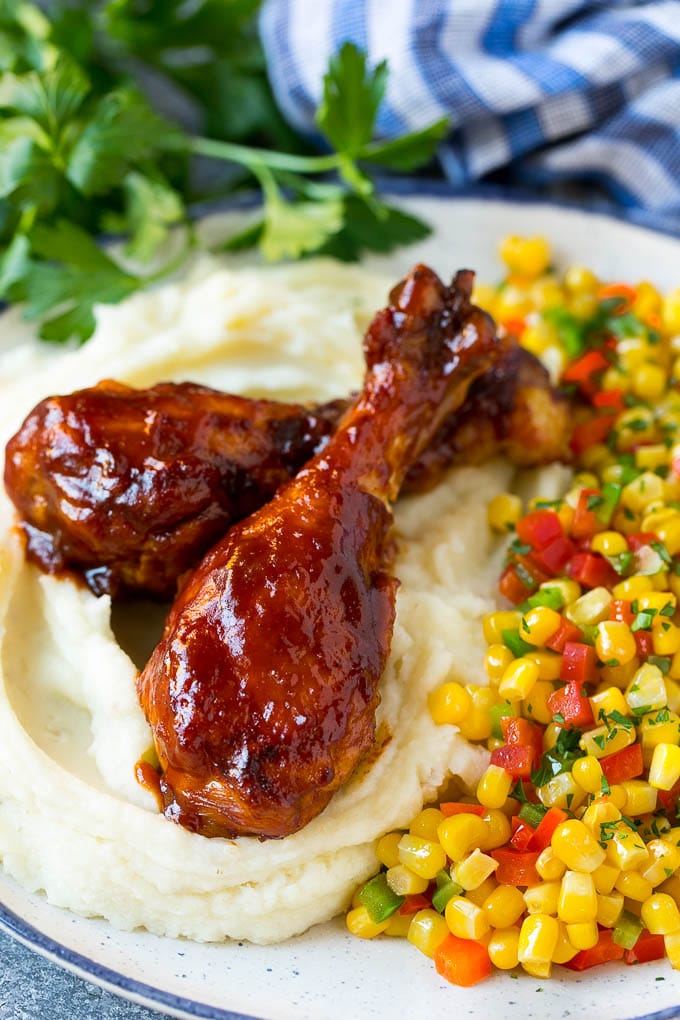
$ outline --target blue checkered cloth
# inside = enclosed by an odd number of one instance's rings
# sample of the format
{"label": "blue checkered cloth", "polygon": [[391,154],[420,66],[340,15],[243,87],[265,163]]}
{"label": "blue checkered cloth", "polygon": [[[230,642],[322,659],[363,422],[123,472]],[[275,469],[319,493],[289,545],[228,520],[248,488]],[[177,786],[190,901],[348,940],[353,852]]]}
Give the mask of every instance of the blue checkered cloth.
{"label": "blue checkered cloth", "polygon": [[614,201],[680,232],[680,1],[597,0],[266,0],[261,14],[260,29],[275,95],[286,117],[301,132],[314,135],[313,115],[321,97],[322,79],[330,55],[349,39],[367,51],[371,65],[387,58],[391,72],[377,128],[384,138],[422,127],[445,114],[451,118],[452,132],[439,153],[445,175],[456,188],[490,178],[544,188],[567,182],[589,182],[603,188]]}

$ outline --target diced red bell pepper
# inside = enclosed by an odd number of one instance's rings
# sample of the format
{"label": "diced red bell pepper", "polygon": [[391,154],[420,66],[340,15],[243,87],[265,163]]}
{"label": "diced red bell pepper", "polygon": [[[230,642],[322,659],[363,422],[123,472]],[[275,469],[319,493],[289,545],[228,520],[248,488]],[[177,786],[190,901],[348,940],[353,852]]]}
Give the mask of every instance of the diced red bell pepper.
{"label": "diced red bell pepper", "polygon": [[630,626],[635,618],[635,614],[632,612],[630,600],[616,599],[611,602],[609,617],[610,620],[623,622]]}
{"label": "diced red bell pepper", "polygon": [[567,728],[575,728],[582,729],[595,724],[589,700],[583,693],[581,686],[574,683],[568,683],[560,690],[554,692],[548,699],[548,707],[554,716],[561,715],[564,720],[563,725]]}
{"label": "diced red bell pepper", "polygon": [[602,929],[599,933],[598,942],[594,947],[579,952],[569,961],[564,964],[566,968],[576,971],[582,971],[610,961],[622,959],[624,954],[624,948],[614,943],[612,929]]}
{"label": "diced red bell pepper", "polygon": [[534,753],[532,747],[513,746],[506,745],[492,750],[490,758],[490,763],[503,768],[515,778],[530,778],[533,766],[533,757]]}
{"label": "diced red bell pepper", "polygon": [[632,949],[626,950],[624,959],[627,965],[631,965],[663,959],[665,955],[665,947],[663,935],[651,933],[643,930],[640,934],[635,945]]}
{"label": "diced red bell pepper", "polygon": [[532,767],[537,769],[543,750],[543,738],[542,727],[521,717],[507,716],[501,718],[501,729],[506,745],[521,746],[529,747],[533,752]]}
{"label": "diced red bell pepper", "polygon": [[610,367],[610,362],[600,350],[589,350],[569,365],[562,374],[562,381],[568,383],[576,383],[583,394],[590,397],[597,391],[598,385],[595,376],[604,372]]}
{"label": "diced red bell pepper", "polygon": [[571,434],[570,446],[575,455],[580,455],[592,446],[603,442],[608,436],[616,419],[613,415],[609,414],[593,418],[576,426]]}
{"label": "diced red bell pepper", "polygon": [[534,589],[526,586],[524,582],[520,579],[514,564],[508,564],[503,571],[499,580],[499,591],[501,595],[512,603],[516,605],[524,601],[532,593]]}
{"label": "diced red bell pepper", "polygon": [[642,532],[640,533],[634,533],[626,536],[629,547],[634,553],[644,546],[648,546],[653,542],[659,541],[656,534],[651,532]]}
{"label": "diced red bell pepper", "polygon": [[513,816],[512,821],[513,832],[510,839],[510,845],[519,851],[526,851],[528,848],[535,831],[529,824],[521,820],[517,816]]}
{"label": "diced red bell pepper", "polygon": [[600,759],[600,764],[604,775],[610,785],[615,785],[642,775],[644,769],[641,744],[634,743],[617,752]]}
{"label": "diced red bell pepper", "polygon": [[576,552],[576,546],[567,536],[563,535],[553,541],[543,549],[531,551],[531,559],[552,576],[557,576],[562,574],[566,565]]}
{"label": "diced red bell pepper", "polygon": [[641,658],[645,658],[653,654],[653,639],[651,631],[643,630],[634,631],[634,637],[637,651],[637,655]]}
{"label": "diced red bell pepper", "polygon": [[601,302],[615,298],[619,298],[619,303],[611,313],[613,315],[621,315],[630,311],[637,297],[637,290],[633,287],[624,283],[613,283],[602,286],[598,292],[598,300]]}
{"label": "diced red bell pepper", "polygon": [[597,655],[594,647],[585,643],[569,641],[564,645],[560,671],[560,680],[565,683],[571,683],[580,686],[595,679],[596,673]]}
{"label": "diced red bell pepper", "polygon": [[657,802],[660,808],[672,815],[676,815],[677,811],[678,798],[680,797],[680,778],[668,791],[660,790],[657,791]]}
{"label": "diced red bell pepper", "polygon": [[577,552],[567,565],[567,575],[588,588],[593,588],[602,586],[612,588],[619,580],[617,573],[607,560],[600,555],[587,552]]}
{"label": "diced red bell pepper", "polygon": [[495,879],[501,884],[520,886],[526,886],[539,884],[541,880],[535,866],[539,855],[537,851],[526,851],[522,852],[505,847],[489,850],[489,855],[497,861],[499,866],[494,875]]}
{"label": "diced red bell pepper", "polygon": [[486,812],[487,808],[479,804],[459,802],[441,802],[438,809],[447,817],[457,814],[466,813],[481,816]]}
{"label": "diced red bell pepper", "polygon": [[592,403],[596,408],[601,409],[607,408],[612,410],[613,413],[617,414],[625,410],[626,406],[623,391],[619,389],[613,389],[611,390],[600,390],[593,395],[592,399]]}
{"label": "diced red bell pepper", "polygon": [[518,520],[515,526],[517,536],[520,540],[538,550],[543,549],[556,539],[563,535],[562,523],[557,513],[553,510],[544,509],[529,512]]}
{"label": "diced red bell pepper", "polygon": [[561,622],[555,633],[545,642],[547,648],[557,652],[563,652],[565,645],[570,642],[580,642],[583,635],[580,629],[570,621],[563,616]]}
{"label": "diced red bell pepper", "polygon": [[559,824],[564,821],[568,820],[569,816],[566,812],[559,808],[555,807],[551,807],[546,813],[534,832],[528,845],[528,849],[542,851],[551,843],[552,835]]}
{"label": "diced red bell pepper", "polygon": [[508,318],[502,320],[502,324],[505,330],[508,334],[519,338],[526,328],[526,321],[521,318]]}
{"label": "diced red bell pepper", "polygon": [[411,894],[406,896],[404,901],[398,909],[399,915],[411,915],[417,913],[419,910],[431,908],[431,899],[424,895],[425,894]]}
{"label": "diced red bell pepper", "polygon": [[451,983],[463,987],[469,987],[477,983],[490,975],[492,968],[487,950],[482,943],[469,939],[462,939],[450,933],[437,948],[434,954],[434,963],[438,974]]}
{"label": "diced red bell pepper", "polygon": [[600,490],[591,488],[581,490],[574,513],[571,529],[572,536],[576,539],[591,538],[598,528],[599,523],[594,510],[587,507],[592,497],[597,497],[601,496]]}

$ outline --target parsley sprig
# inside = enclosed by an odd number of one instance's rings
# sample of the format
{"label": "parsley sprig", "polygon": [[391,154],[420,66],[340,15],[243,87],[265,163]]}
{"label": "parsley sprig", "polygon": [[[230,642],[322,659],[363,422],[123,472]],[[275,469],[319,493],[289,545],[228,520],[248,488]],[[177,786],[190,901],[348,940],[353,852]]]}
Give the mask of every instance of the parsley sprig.
{"label": "parsley sprig", "polygon": [[[35,5],[19,0],[0,0],[0,300],[24,303],[26,318],[40,321],[40,337],[51,342],[85,341],[94,331],[96,304],[115,302],[177,269],[198,243],[188,210],[193,200],[213,194],[212,187],[198,192],[190,169],[200,157],[229,167],[227,189],[255,181],[263,195],[259,217],[245,231],[225,239],[220,248],[235,249],[258,246],[266,259],[296,258],[317,252],[355,260],[366,248],[384,252],[426,236],[430,229],[422,221],[383,202],[372,174],[384,168],[406,172],[430,162],[447,126],[444,120],[390,142],[375,140],[376,123],[389,75],[386,63],[368,68],[365,54],[348,42],[330,61],[315,124],[329,151],[317,155],[289,134],[267,94],[252,27],[258,0],[233,5],[207,0],[190,5],[150,0],[144,15],[131,0],[108,0],[94,20],[72,7],[56,7],[48,20]],[[172,83],[211,107],[210,79],[217,60],[224,85],[250,109],[250,116],[216,122],[214,112],[201,119],[218,137],[190,134],[154,110],[126,70],[140,57],[173,79]],[[183,46],[198,54],[209,43],[214,60],[189,75]],[[124,238],[122,254],[102,249],[100,239],[106,232]],[[229,38],[227,55],[214,53],[214,38]],[[286,150],[269,147],[272,137],[284,143]],[[251,65],[239,54],[239,38]]]}

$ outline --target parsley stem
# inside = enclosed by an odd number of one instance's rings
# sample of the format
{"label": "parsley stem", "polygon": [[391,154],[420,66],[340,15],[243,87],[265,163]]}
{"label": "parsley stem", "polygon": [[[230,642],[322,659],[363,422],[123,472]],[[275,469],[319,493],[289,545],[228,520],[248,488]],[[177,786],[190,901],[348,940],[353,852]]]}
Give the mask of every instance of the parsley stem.
{"label": "parsley stem", "polygon": [[300,156],[281,152],[250,147],[199,137],[189,138],[189,148],[194,154],[234,162],[254,170],[257,167],[266,167],[270,169],[288,171],[296,173],[322,173],[337,169],[341,158],[335,153],[324,156]]}

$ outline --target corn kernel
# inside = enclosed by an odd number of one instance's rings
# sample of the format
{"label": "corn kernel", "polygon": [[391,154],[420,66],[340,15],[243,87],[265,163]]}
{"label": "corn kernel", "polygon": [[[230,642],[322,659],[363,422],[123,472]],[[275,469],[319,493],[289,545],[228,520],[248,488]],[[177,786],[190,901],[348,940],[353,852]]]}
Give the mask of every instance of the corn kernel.
{"label": "corn kernel", "polygon": [[499,493],[489,503],[487,509],[487,520],[491,529],[500,534],[504,534],[511,530],[522,514],[522,501],[517,495],[509,493]]}
{"label": "corn kernel", "polygon": [[667,704],[668,708],[673,712],[676,713],[680,707],[680,685],[674,680],[666,676],[664,680],[666,692]]}
{"label": "corn kernel", "polygon": [[558,941],[559,929],[557,919],[546,914],[531,914],[524,919],[520,931],[518,949],[518,959],[522,963],[550,962]]}
{"label": "corn kernel", "polygon": [[561,596],[563,606],[567,606],[578,599],[582,593],[581,587],[578,582],[567,578],[555,578],[541,584],[539,590],[552,589],[558,590]]}
{"label": "corn kernel", "polygon": [[522,618],[520,626],[520,635],[524,641],[536,647],[542,647],[557,630],[562,622],[561,615],[553,609],[543,606],[538,606],[527,611]]}
{"label": "corn kernel", "polygon": [[618,784],[610,786],[609,798],[613,805],[621,811],[623,811],[626,806],[626,792],[622,785]]}
{"label": "corn kernel", "polygon": [[609,894],[597,894],[597,909],[596,920],[598,924],[608,928],[615,927],[620,917],[624,907],[624,898],[623,894],[617,891]]}
{"label": "corn kernel", "polygon": [[666,841],[677,847],[680,847],[680,825],[678,826],[672,827],[663,832],[661,838]]}
{"label": "corn kernel", "polygon": [[[573,765],[572,770],[573,777],[580,787],[588,793],[601,793],[603,772],[598,759],[591,755],[587,755],[576,760]],[[590,699],[591,703],[595,699]]]}
{"label": "corn kernel", "polygon": [[625,803],[622,808],[628,816],[637,816],[655,812],[657,805],[657,791],[652,785],[642,780],[635,779],[623,781],[621,785],[626,794]]}
{"label": "corn kernel", "polygon": [[653,622],[652,627],[652,634],[654,653],[660,656],[673,656],[676,652],[680,650],[680,629],[666,618],[656,617]]}
{"label": "corn kernel", "polygon": [[637,575],[625,579],[614,586],[612,592],[615,599],[620,599],[632,601],[653,590],[653,584],[651,580],[648,576]]}
{"label": "corn kernel", "polygon": [[613,556],[625,553],[628,549],[628,543],[623,535],[615,531],[604,531],[594,535],[591,541],[591,551],[607,556]]}
{"label": "corn kernel", "polygon": [[518,960],[519,930],[515,927],[496,928],[492,934],[487,946],[487,950],[492,964],[499,970],[510,970],[517,966]]}
{"label": "corn kernel", "polygon": [[523,970],[531,976],[545,981],[551,977],[552,969],[552,961],[524,961],[521,964]]}
{"label": "corn kernel", "polygon": [[503,810],[499,809],[488,808],[481,817],[486,829],[484,836],[478,840],[478,847],[483,851],[488,851],[503,846],[509,841],[511,834],[511,824],[504,810],[510,805],[515,805],[511,813],[516,813],[519,808],[516,800],[509,798],[503,806]]}
{"label": "corn kernel", "polygon": [[519,276],[533,279],[544,273],[550,263],[551,254],[549,245],[545,238],[538,236],[526,238],[512,235],[505,237],[501,242],[499,248],[501,258],[511,272]]}
{"label": "corn kernel", "polygon": [[679,287],[664,296],[662,306],[662,320],[663,326],[666,332],[672,334],[680,333],[680,287]]}
{"label": "corn kernel", "polygon": [[675,556],[680,550],[680,517],[676,515],[675,517],[664,522],[657,527],[657,535],[661,542],[665,545],[668,552],[671,556]]}
{"label": "corn kernel", "polygon": [[512,926],[525,911],[526,907],[523,895],[517,887],[506,885],[498,885],[494,891],[487,897],[482,906],[490,925],[496,928],[504,928]]}
{"label": "corn kernel", "polygon": [[632,710],[646,709],[647,711],[660,709],[666,706],[666,692],[663,675],[658,666],[646,662],[635,673],[625,692],[625,699]]}
{"label": "corn kernel", "polygon": [[612,599],[611,593],[605,587],[597,587],[582,595],[566,609],[565,614],[569,620],[578,626],[594,625],[608,618]]}
{"label": "corn kernel", "polygon": [[650,363],[643,363],[636,368],[633,374],[633,391],[642,401],[657,401],[664,393],[667,382],[666,370],[661,365]]}
{"label": "corn kernel", "polygon": [[601,621],[597,626],[597,634],[595,642],[595,647],[600,660],[611,665],[625,665],[635,657],[637,650],[635,639],[628,625],[620,621]]}
{"label": "corn kernel", "polygon": [[413,819],[409,827],[410,834],[432,841],[437,841],[437,829],[439,825],[443,821],[445,816],[439,809],[432,807],[428,807],[421,810]]}
{"label": "corn kernel", "polygon": [[577,954],[578,950],[574,948],[568,938],[566,926],[563,922],[558,921],[559,931],[557,943],[552,958],[552,963],[563,964],[568,962]]}
{"label": "corn kernel", "polygon": [[559,918],[567,924],[573,924],[594,920],[597,913],[597,903],[595,886],[591,874],[567,870],[561,881],[557,904],[557,911]]}
{"label": "corn kernel", "polygon": [[491,683],[498,683],[506,669],[514,660],[514,656],[508,647],[502,644],[494,643],[487,647],[484,664],[486,672]]}
{"label": "corn kernel", "polygon": [[503,768],[494,764],[490,764],[485,771],[477,785],[476,796],[480,804],[486,807],[497,809],[503,806],[513,785],[513,776]]}
{"label": "corn kernel", "polygon": [[568,267],[564,276],[564,284],[566,288],[574,294],[592,294],[599,288],[599,281],[592,271],[586,267],[574,264]]}
{"label": "corn kernel", "polygon": [[437,725],[452,724],[457,725],[465,718],[470,706],[470,696],[464,687],[456,682],[447,682],[434,689],[428,697],[428,707],[433,720]]}
{"label": "corn kernel", "polygon": [[451,933],[462,939],[481,939],[489,930],[489,923],[483,909],[464,897],[454,896],[447,902],[445,910],[445,919]]}
{"label": "corn kernel", "polygon": [[[552,721],[553,715],[548,703],[554,691],[553,684],[547,680],[539,679],[532,688],[528,699],[522,703],[522,715],[545,726]],[[541,663],[538,663],[540,678],[542,668]],[[534,660],[545,653],[536,653]],[[554,658],[561,661],[561,656],[555,654]]]}
{"label": "corn kernel", "polygon": [[388,868],[396,866],[399,862],[398,844],[403,834],[402,832],[391,832],[382,836],[378,841],[376,848],[376,855],[381,864]]}
{"label": "corn kernel", "polygon": [[463,719],[458,724],[460,732],[464,739],[472,741],[479,741],[488,739],[492,734],[492,721],[489,711],[490,707],[498,701],[497,693],[493,688],[468,685],[466,690],[470,697],[470,705]]}
{"label": "corn kernel", "polygon": [[498,862],[477,848],[467,857],[455,865],[452,871],[452,878],[467,891],[477,889],[489,878],[491,877],[498,867]]}
{"label": "corn kernel", "polygon": [[433,958],[437,949],[449,934],[449,929],[444,917],[433,909],[423,909],[413,915],[407,936],[408,941],[429,958]]}
{"label": "corn kernel", "polygon": [[674,744],[660,743],[655,746],[649,772],[649,782],[652,787],[666,791],[671,789],[680,777],[680,747]]}
{"label": "corn kernel", "polygon": [[636,296],[633,302],[632,309],[637,316],[644,319],[652,313],[658,313],[661,308],[663,299],[661,295],[654,285],[647,281],[641,281],[636,288]]}
{"label": "corn kernel", "polygon": [[542,850],[537,859],[535,866],[540,877],[546,882],[560,880],[566,870],[566,866],[562,860],[557,857],[551,845],[549,845]]}
{"label": "corn kernel", "polygon": [[602,683],[606,686],[614,686],[622,690],[626,688],[631,681],[634,674],[641,664],[637,656],[624,666],[605,666],[601,667],[600,672]]}
{"label": "corn kernel", "polygon": [[506,630],[514,630],[519,627],[521,620],[521,613],[513,610],[500,610],[487,614],[483,619],[483,634],[487,644],[502,643],[502,633]]}
{"label": "corn kernel", "polygon": [[666,956],[674,969],[680,969],[680,930],[664,935],[664,945]]}
{"label": "corn kernel", "polygon": [[361,938],[368,939],[374,938],[385,930],[389,923],[389,918],[381,922],[374,922],[371,918],[365,906],[361,905],[347,912],[346,919],[346,925],[351,934]]}
{"label": "corn kernel", "polygon": [[476,282],[473,291],[471,299],[474,304],[482,308],[495,318],[495,305],[497,293],[496,288],[485,284]]}
{"label": "corn kernel", "polygon": [[516,701],[525,699],[538,679],[538,666],[528,658],[523,656],[513,661],[504,672],[499,684],[498,691],[500,696],[511,701]]}
{"label": "corn kernel", "polygon": [[[609,824],[606,833],[606,855],[609,861],[622,871],[631,871],[637,868],[645,867],[649,861],[649,855],[645,844],[637,832],[631,828],[625,821],[621,820]],[[619,878],[614,886],[618,889]]]}
{"label": "corn kernel", "polygon": [[[655,471],[657,468],[667,466],[669,458],[667,446],[658,443],[639,447],[635,452],[635,463],[637,468],[643,471],[648,470]],[[633,383],[633,390],[637,389],[635,380]],[[662,374],[665,374],[662,369]],[[649,514],[649,507],[647,511]]]}
{"label": "corn kernel", "polygon": [[[475,888],[471,889],[466,892],[466,898],[477,906],[481,908],[488,897],[494,890],[497,886],[495,879],[492,875]],[[456,866],[453,866],[451,870],[453,875]]]}
{"label": "corn kernel", "polygon": [[615,686],[611,686],[598,689],[594,695],[589,698],[594,719],[604,718],[601,714],[610,715],[615,712],[619,712],[622,715],[626,716],[630,714],[630,710],[621,690]]}
{"label": "corn kernel", "polygon": [[613,891],[620,872],[619,868],[606,861],[592,872],[593,880],[597,894],[608,895]]}
{"label": "corn kernel", "polygon": [[[446,866],[446,855],[444,849],[438,843],[405,833],[400,840],[398,846],[399,862],[421,877],[430,880],[435,878],[438,872]],[[475,817],[461,815],[457,817]]]}
{"label": "corn kernel", "polygon": [[657,838],[649,841],[647,845],[650,861],[646,868],[641,869],[642,876],[649,881],[651,885],[655,887],[666,881],[680,866],[680,849],[672,843],[662,838]]}
{"label": "corn kernel", "polygon": [[567,937],[574,948],[580,951],[592,948],[598,943],[599,935],[596,920],[588,922],[582,922],[566,925]]}
{"label": "corn kernel", "polygon": [[653,893],[653,888],[650,882],[646,879],[637,871],[633,870],[622,871],[615,884],[615,889],[622,893],[626,899],[633,900],[642,903],[648,899]]}
{"label": "corn kernel", "polygon": [[[537,309],[542,310],[553,308],[564,305],[565,299],[564,293],[558,282],[553,277],[545,276],[535,282],[530,291],[531,298]],[[559,340],[559,335],[553,326],[552,334],[546,344],[546,346]],[[544,325],[550,325],[548,322]]]}
{"label": "corn kernel", "polygon": [[[486,824],[478,815],[461,813],[445,819],[438,828],[438,838],[442,848],[452,861],[459,862],[473,849],[483,842],[486,835]],[[444,867],[443,863],[437,870]]]}
{"label": "corn kernel", "polygon": [[582,787],[575,780],[571,772],[565,772],[553,777],[536,790],[538,797],[543,806],[574,810],[584,801],[586,794]]}
{"label": "corn kernel", "polygon": [[556,827],[551,840],[551,844],[556,856],[564,863],[569,870],[592,872],[604,862],[606,854],[584,823],[576,819],[569,819]]}
{"label": "corn kernel", "polygon": [[619,751],[635,742],[636,736],[634,726],[626,727],[619,725],[606,726],[602,725],[583,733],[578,745],[587,753],[599,759]]}
{"label": "corn kernel", "polygon": [[[642,594],[638,599],[638,608],[641,610],[655,610],[660,613],[671,608],[676,609],[677,597],[671,592],[662,590],[660,591],[654,591]],[[650,579],[654,582],[654,576]]]}
{"label": "corn kernel", "polygon": [[618,821],[621,817],[621,812],[618,807],[614,804],[610,796],[602,796],[593,801],[586,809],[581,820],[594,835],[599,839],[602,824],[606,824],[614,821]]}
{"label": "corn kernel", "polygon": [[658,887],[656,891],[665,893],[671,896],[678,906],[680,907],[680,875],[674,874]]}
{"label": "corn kernel", "polygon": [[403,896],[413,895],[423,893],[428,887],[429,883],[428,879],[421,877],[402,864],[399,864],[388,869],[386,873],[386,881],[391,890],[398,895]]}
{"label": "corn kernel", "polygon": [[524,898],[527,911],[531,914],[540,913],[553,916],[557,914],[558,910],[558,903],[560,892],[560,881],[553,881],[551,882],[543,882],[537,885],[526,887],[524,894]]}
{"label": "corn kernel", "polygon": [[406,938],[411,925],[412,915],[402,915],[398,911],[389,917],[387,926],[383,934],[387,936],[399,938]]}
{"label": "corn kernel", "polygon": [[648,766],[651,762],[654,748],[661,744],[677,744],[680,739],[680,715],[663,708],[662,711],[650,712],[643,715],[639,723],[640,741],[643,751],[643,758]]}
{"label": "corn kernel", "polygon": [[[638,405],[620,414],[617,420],[616,442],[618,450],[622,452],[633,449],[645,442],[651,442],[656,438],[654,415],[652,411]],[[635,511],[642,511],[652,499],[644,499],[644,485],[641,492],[636,486],[629,492],[623,505]],[[655,486],[652,490],[653,494],[652,498],[658,498],[659,489]],[[622,500],[629,486],[625,486],[621,495]]]}

